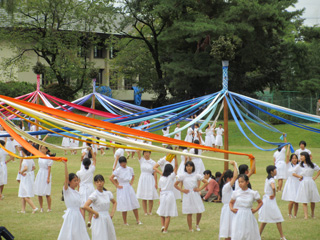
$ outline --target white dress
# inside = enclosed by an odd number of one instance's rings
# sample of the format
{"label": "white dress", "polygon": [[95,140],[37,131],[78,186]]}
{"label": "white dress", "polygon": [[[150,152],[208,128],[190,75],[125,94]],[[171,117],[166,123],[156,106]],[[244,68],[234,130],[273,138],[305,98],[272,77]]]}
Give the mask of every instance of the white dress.
{"label": "white dress", "polygon": [[72,188],[68,187],[67,191],[63,188],[64,201],[67,208],[64,215],[63,214],[64,221],[59,234],[58,239],[59,240],[90,240],[89,236],[87,232],[85,222],[83,217],[82,216],[80,211],[81,203],[80,195],[78,191],[72,189]]}
{"label": "white dress", "polygon": [[110,201],[112,199],[114,199],[113,194],[109,191],[105,191],[101,192],[97,190],[95,190],[89,197],[89,198],[92,202],[92,208],[99,213],[99,217],[97,218],[92,218],[92,240],[103,240],[107,239],[110,240],[114,240],[116,239],[116,235],[113,223],[109,213]]}
{"label": "white dress", "polygon": [[205,146],[212,147],[215,142],[213,140],[213,130],[210,126],[210,128],[208,127],[205,131],[206,134],[205,139]]}
{"label": "white dress", "polygon": [[187,130],[187,134],[185,138],[185,141],[188,142],[192,143],[193,139],[193,130],[190,126]]}
{"label": "white dress", "polygon": [[[179,140],[181,140],[181,132],[177,132],[174,136],[174,139]],[[181,128],[176,127],[174,131],[175,132],[179,130]]]}
{"label": "white dress", "polygon": [[158,195],[157,190],[155,187],[155,183],[154,174],[153,176],[154,171],[153,168],[156,163],[156,162],[151,159],[147,160],[143,157],[142,156],[139,160],[141,170],[141,174],[139,178],[138,186],[137,191],[137,198],[139,199],[148,200],[152,200],[159,199]]}
{"label": "white dress", "polygon": [[269,197],[273,195],[273,191],[271,185],[273,182],[275,186],[275,182],[274,178],[269,178],[271,179],[266,179],[264,188],[265,194],[262,199],[263,203],[262,207],[259,210],[259,216],[258,221],[264,223],[276,223],[283,222],[284,220],[281,213],[276,201],[276,198],[272,199]]}
{"label": "white dress", "polygon": [[303,168],[300,164],[294,169],[294,173],[301,175],[303,178],[299,185],[295,202],[301,203],[320,202],[320,198],[316,183],[315,182],[312,177],[313,177],[314,172],[320,171],[320,169],[318,165],[314,164],[314,168],[312,170],[312,168],[305,164],[304,164]]}
{"label": "white dress", "polygon": [[199,192],[194,192],[193,188],[198,188],[198,181],[202,181],[203,177],[202,175],[194,173],[189,174],[185,171],[182,175],[178,175],[178,181],[183,183],[184,189],[190,190],[188,194],[183,193],[182,209],[182,213],[185,214],[190,214],[201,213],[205,211],[204,205],[200,195]]}
{"label": "white dress", "polygon": [[25,170],[26,175],[24,176],[21,175],[21,180],[20,180],[18,197],[24,198],[27,197],[34,197],[34,191],[33,187],[34,181],[32,171],[33,173],[32,169],[34,165],[34,162],[30,160],[23,160],[22,165],[21,165],[23,170],[26,166],[27,168],[26,172]]}
{"label": "white dress", "polygon": [[[203,143],[203,139],[202,139],[201,135],[203,132],[198,128],[194,128],[194,136],[193,141],[198,140],[200,143],[201,145]],[[200,134],[201,142],[198,135],[198,134],[199,132]]]}
{"label": "white dress", "polygon": [[311,151],[310,150],[305,148],[304,150],[300,149],[297,149],[295,152],[295,153],[298,157],[298,160],[300,160],[300,155],[302,152],[306,152],[310,155],[311,155]]}
{"label": "white dress", "polygon": [[[118,156],[118,159],[122,156],[124,156],[124,149],[120,148],[118,148],[115,153],[114,156],[115,161]],[[120,166],[119,161],[120,160],[118,160],[116,165],[115,168],[116,169]]]}
{"label": "white dress", "polygon": [[68,137],[63,137],[62,140],[62,145],[60,146],[68,148],[70,147],[70,141]]}
{"label": "white dress", "polygon": [[234,208],[238,209],[237,213],[234,215],[232,223],[232,229],[231,240],[261,240],[258,224],[254,215],[251,210],[253,205],[253,202],[261,198],[258,192],[247,188],[249,189],[245,190],[240,189],[233,192],[231,198],[236,201],[234,207]]}
{"label": "white dress", "polygon": [[[191,157],[191,161],[194,163],[195,167],[195,173],[197,173],[201,175],[203,175],[203,172],[206,170],[202,160],[200,157]],[[190,149],[189,153],[191,154],[195,154],[195,149]],[[198,155],[201,155],[202,151],[203,150],[198,149]]]}
{"label": "white dress", "polygon": [[80,181],[79,187],[79,191],[82,203],[81,202],[82,206],[83,206],[95,189],[94,190],[93,179],[96,166],[90,165],[89,169],[87,170],[84,168],[77,172],[76,174],[78,177]]}
{"label": "white dress", "polygon": [[127,166],[128,167],[124,168],[120,166],[120,167],[116,169],[113,173],[113,175],[117,178],[118,184],[124,188],[121,189],[117,188],[117,211],[124,212],[125,212],[140,208],[140,206],[133,188],[130,184],[130,180],[131,182],[133,175],[134,177],[134,172],[132,168]]}
{"label": "white dress", "polygon": [[16,153],[15,144],[14,140],[13,139],[12,141],[10,137],[7,137],[7,141],[5,147],[6,149],[14,153]]}
{"label": "white dress", "polygon": [[[173,166],[174,169],[175,163],[175,159],[176,161],[175,157],[171,162],[171,163],[166,160],[166,157],[164,157],[160,159],[157,163],[158,163],[160,167],[162,172],[164,171],[165,165],[170,164]],[[174,190],[172,190],[174,194],[176,200],[179,199],[181,199],[181,192],[175,188],[172,189]],[[159,185],[158,183],[158,186],[160,189]]]}
{"label": "white dress", "polygon": [[157,212],[158,215],[164,217],[173,217],[178,216],[177,208],[174,194],[173,190],[175,189],[174,186],[176,174],[174,172],[167,176],[168,177],[161,176],[159,180],[159,185],[158,185],[161,190],[160,193],[160,204],[158,209]]}
{"label": "white dress", "polygon": [[215,144],[217,146],[221,146],[219,147],[223,146],[223,141],[222,134],[224,133],[224,129],[222,128],[216,128],[215,131],[216,131],[216,135]]}
{"label": "white dress", "polygon": [[0,163],[0,186],[4,185],[4,172],[2,167]]}
{"label": "white dress", "polygon": [[[180,175],[184,173],[185,171],[185,162],[186,156],[182,155],[181,156],[181,162],[178,169],[177,174],[178,175]],[[189,150],[185,149],[181,152],[186,153],[188,153],[188,151]]]}
{"label": "white dress", "polygon": [[224,204],[221,210],[220,221],[219,238],[229,238],[231,237],[232,229],[232,222],[234,215],[234,214],[230,209],[229,205],[233,191],[232,187],[230,184],[230,182],[229,182],[225,184],[222,189],[222,203]]}
{"label": "white dress", "polygon": [[283,191],[282,196],[282,200],[287,201],[295,201],[297,192],[300,184],[300,182],[298,178],[293,176],[294,169],[298,166],[297,165],[293,165],[289,162],[287,165],[287,178]]}
{"label": "white dress", "polygon": [[275,165],[277,169],[277,172],[276,179],[287,179],[287,170],[285,161],[286,155],[285,157],[286,152],[286,148],[282,148],[279,153],[278,149],[274,154],[273,156],[275,159]]}
{"label": "white dress", "polygon": [[34,184],[34,194],[40,196],[47,196],[51,195],[51,173],[50,176],[50,181],[49,185],[47,182],[48,174],[48,168],[52,166],[53,164],[53,160],[47,159],[39,158],[38,162],[39,168],[39,170],[36,176],[36,178]]}
{"label": "white dress", "polygon": [[6,185],[7,183],[7,171],[6,158],[8,154],[1,148],[0,149],[0,168],[2,168],[2,181],[0,181],[0,182],[4,183],[1,185]]}
{"label": "white dress", "polygon": [[70,147],[74,148],[79,147],[79,141],[78,140],[72,139],[70,137]]}

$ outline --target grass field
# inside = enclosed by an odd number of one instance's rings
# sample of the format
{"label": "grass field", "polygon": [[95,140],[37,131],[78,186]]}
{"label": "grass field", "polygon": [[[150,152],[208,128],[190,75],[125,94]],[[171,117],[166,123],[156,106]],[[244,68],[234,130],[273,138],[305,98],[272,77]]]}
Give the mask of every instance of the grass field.
{"label": "grass field", "polygon": [[[57,239],[63,220],[65,205],[61,200],[61,194],[64,178],[63,163],[54,163],[52,170],[52,210],[51,214],[46,212],[46,203],[44,203],[45,208],[45,213],[41,213],[31,214],[31,208],[27,205],[26,214],[19,214],[16,212],[20,210],[20,198],[18,198],[18,184],[15,179],[18,171],[19,161],[17,160],[8,164],[8,185],[5,186],[4,193],[5,198],[0,203],[0,226],[6,226],[18,240]],[[160,219],[155,213],[158,206],[158,201],[155,202],[152,216],[144,216],[142,209],[140,208],[139,213],[143,225],[137,226],[132,213],[128,213],[128,222],[131,226],[123,226],[121,214],[117,211],[113,220],[118,239],[212,239],[218,239],[220,213],[222,204],[216,203],[204,203],[206,210],[203,215],[200,226],[201,232],[189,233],[185,216],[181,214],[181,202],[177,201],[179,216],[172,219],[169,228],[169,233],[165,235],[160,233]],[[251,153],[256,157],[257,163],[257,174],[252,176],[251,181],[254,190],[258,190],[262,198],[263,195],[264,183],[266,176],[265,167],[273,163],[273,151],[267,152],[258,150],[251,145],[242,135],[236,127],[235,122],[230,122],[230,150]],[[303,220],[303,215],[302,206],[300,205],[297,219],[289,219],[287,215],[287,202],[281,201],[281,193],[278,193],[276,198],[285,220],[283,224],[284,233],[288,240],[314,239],[320,239],[319,232],[320,204],[316,204],[316,219]],[[296,150],[300,140],[305,140],[308,144],[307,148],[312,151],[313,158],[315,163],[319,164],[320,149],[319,145],[320,139],[318,134],[305,131],[285,125],[277,126],[282,131],[288,133],[288,141],[293,143]],[[112,150],[108,150],[105,156],[98,154],[96,174],[103,174],[106,178],[111,175],[112,165],[114,160]],[[273,240],[280,238],[277,230],[275,224],[266,225],[263,235],[263,239]],[[69,172],[75,172],[79,170],[80,166],[80,152],[75,156],[67,155]],[[219,171],[223,172],[223,162],[204,160],[205,167],[214,172]],[[279,141],[279,134],[268,133],[252,126],[264,138],[275,142]],[[130,159],[128,165],[134,168],[137,178],[140,174],[139,165],[136,156],[134,160]],[[249,162],[247,158],[243,157],[230,155],[230,159],[235,160],[240,164]],[[106,181],[105,187],[115,195],[116,191],[115,187],[108,181]],[[164,154],[152,153],[151,158],[157,161]],[[217,153],[207,152],[203,154],[212,156],[223,157],[223,155]],[[61,143],[61,139],[49,138],[49,142]],[[37,207],[39,206],[36,196],[33,200]],[[320,179],[317,179],[317,184],[319,190],[320,188]],[[260,146],[266,147],[267,145],[257,141]],[[58,156],[63,155],[62,151],[56,151]],[[138,177],[134,184],[135,191],[137,187]],[[256,141],[252,134],[247,135]],[[313,127],[319,128],[320,125],[314,124]],[[90,230],[87,231],[91,234]]]}

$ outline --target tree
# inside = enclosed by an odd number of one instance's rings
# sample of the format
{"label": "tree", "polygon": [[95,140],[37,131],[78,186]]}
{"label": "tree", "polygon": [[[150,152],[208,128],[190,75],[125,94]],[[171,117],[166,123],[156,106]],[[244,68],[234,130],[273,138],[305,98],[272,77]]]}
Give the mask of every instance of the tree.
{"label": "tree", "polygon": [[94,66],[88,59],[88,54],[90,50],[100,39],[95,33],[98,25],[103,24],[107,27],[108,17],[110,9],[106,1],[102,2],[98,0],[87,0],[83,1],[71,0],[62,1],[58,0],[30,0],[26,1],[19,1],[12,16],[7,16],[7,24],[1,30],[0,38],[10,43],[15,55],[5,60],[3,64],[5,68],[15,65],[24,61],[29,52],[35,53],[41,61],[47,65],[46,78],[51,82],[57,81],[59,88],[63,89],[67,87],[71,88],[73,94],[80,90],[88,80],[88,74]]}

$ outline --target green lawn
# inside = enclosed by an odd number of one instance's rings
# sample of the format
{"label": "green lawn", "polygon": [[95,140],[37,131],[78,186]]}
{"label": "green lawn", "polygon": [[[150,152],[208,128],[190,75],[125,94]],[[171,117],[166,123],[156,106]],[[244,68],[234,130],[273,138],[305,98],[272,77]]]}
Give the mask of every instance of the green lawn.
{"label": "green lawn", "polygon": [[[18,171],[19,161],[17,160],[8,164],[8,183],[5,187],[4,193],[5,197],[0,203],[0,225],[6,226],[13,234],[18,239],[29,240],[46,239],[57,239],[63,221],[62,217],[66,208],[64,202],[61,201],[61,194],[64,178],[63,163],[54,163],[52,170],[52,212],[31,214],[31,209],[28,205],[26,214],[19,214],[16,212],[20,210],[20,200],[18,197],[18,184],[15,179]],[[135,220],[132,213],[128,213],[128,221],[131,226],[123,226],[121,214],[117,212],[113,219],[118,239],[189,239],[218,239],[220,212],[222,204],[214,203],[205,203],[206,210],[203,215],[200,226],[201,232],[189,233],[187,227],[186,216],[181,214],[181,202],[177,201],[179,216],[176,218],[172,218],[168,234],[164,235],[160,233],[160,219],[155,213],[158,206],[158,201],[156,201],[154,207],[152,216],[144,216],[141,208],[139,211],[143,225],[139,226],[135,225]],[[263,195],[264,183],[266,176],[265,167],[270,164],[273,164],[273,152],[266,152],[258,150],[251,145],[241,134],[237,129],[235,124],[231,121],[229,130],[230,132],[230,150],[253,154],[257,160],[257,174],[250,179],[254,190],[258,190],[261,196]],[[318,233],[320,213],[320,204],[316,204],[316,219],[303,220],[303,215],[302,206],[300,205],[297,219],[289,219],[287,215],[287,202],[281,201],[281,193],[277,195],[277,201],[285,220],[283,224],[284,233],[288,240],[315,239],[319,239]],[[296,149],[300,140],[305,140],[313,154],[314,163],[320,164],[319,159],[320,154],[319,141],[319,135],[288,126],[282,125],[277,127],[282,131],[288,133],[288,141],[293,143]],[[98,155],[96,174],[102,174],[106,178],[111,174],[112,164],[114,160],[112,151],[110,149],[105,156]],[[280,239],[275,224],[269,224],[265,229],[263,235],[264,239]],[[77,156],[68,155],[69,163],[68,161],[69,172],[75,172],[79,170],[80,166],[80,152]],[[206,168],[214,172],[219,171],[223,171],[223,163],[209,160],[204,160]],[[270,141],[279,141],[279,134],[271,134],[253,126],[261,136]],[[140,171],[137,159],[132,160],[130,158],[128,165],[134,168],[137,178],[140,174]],[[230,155],[230,159],[236,160],[238,164],[249,163],[248,159],[245,157]],[[117,190],[108,180],[104,186],[115,194]],[[152,153],[152,158],[157,161],[163,155],[158,153]],[[207,152],[206,155],[223,157],[222,154]],[[61,143],[61,139],[50,138],[50,142],[57,142]],[[138,177],[134,184],[134,189],[137,189]],[[257,141],[260,146],[267,147],[267,145]],[[320,189],[320,179],[317,179],[318,188]],[[62,151],[57,151],[58,156],[63,155]],[[36,196],[33,201],[39,206]],[[320,125],[314,124],[313,127],[319,128]],[[46,210],[46,202],[44,205]]]}

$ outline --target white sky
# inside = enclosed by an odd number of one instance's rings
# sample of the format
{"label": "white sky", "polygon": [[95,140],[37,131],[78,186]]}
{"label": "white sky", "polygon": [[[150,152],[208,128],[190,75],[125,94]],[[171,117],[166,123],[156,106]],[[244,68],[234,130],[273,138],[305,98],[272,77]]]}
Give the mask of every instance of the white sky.
{"label": "white sky", "polygon": [[302,17],[305,19],[304,24],[310,26],[316,25],[316,24],[320,25],[320,0],[298,0],[298,3],[294,6],[296,6],[296,9],[300,9],[305,8],[305,9],[304,13]]}

